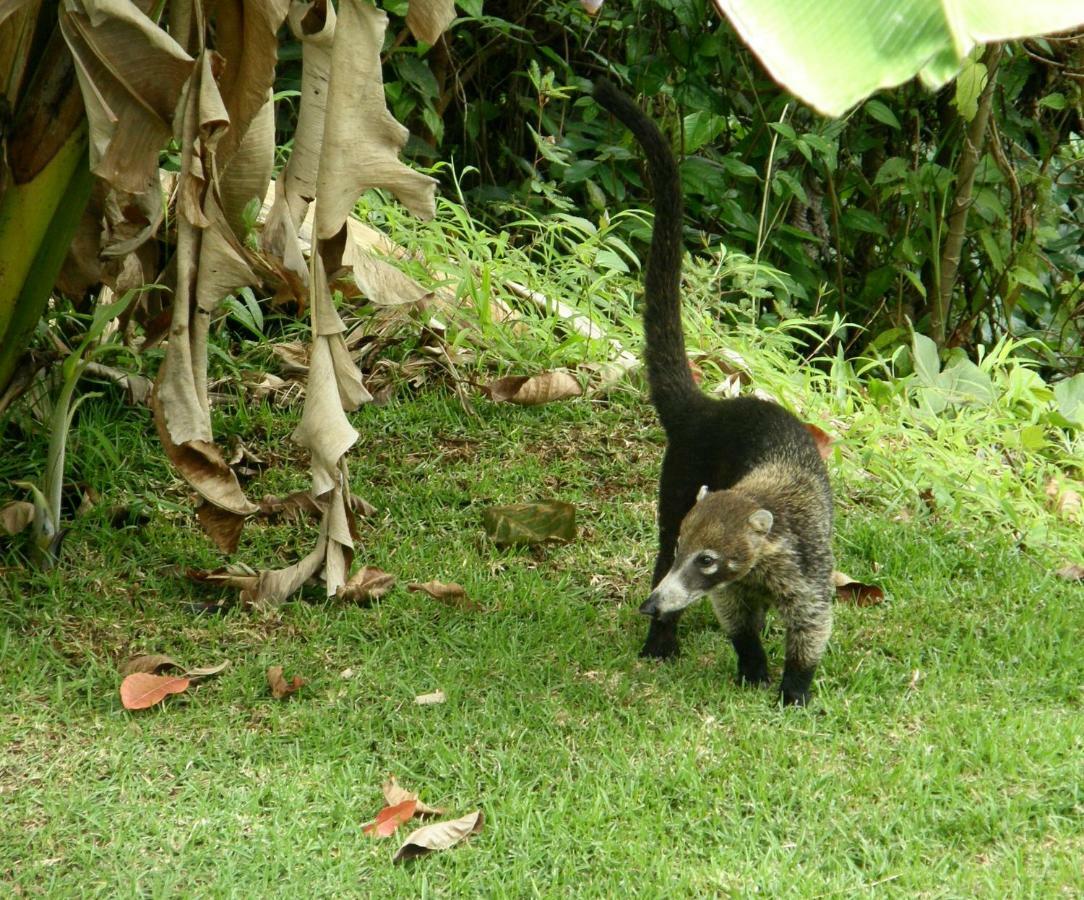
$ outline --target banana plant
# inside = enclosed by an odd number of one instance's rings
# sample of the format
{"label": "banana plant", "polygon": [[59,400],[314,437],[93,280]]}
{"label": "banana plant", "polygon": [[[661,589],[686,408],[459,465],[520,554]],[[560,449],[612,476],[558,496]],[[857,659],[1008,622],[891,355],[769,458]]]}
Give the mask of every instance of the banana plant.
{"label": "banana plant", "polygon": [[96,304],[89,327],[79,343],[60,366],[60,385],[53,402],[48,424],[49,442],[46,466],[40,484],[17,482],[32,494],[34,509],[32,523],[33,561],[42,568],[52,568],[59,559],[64,532],[61,526],[61,506],[68,435],[74,415],[81,403],[99,394],[91,392],[75,398],[75,390],[88,365],[102,351],[100,341],[107,325],[124,312],[134,297],[133,291],[112,302]]}
{"label": "banana plant", "polygon": [[88,158],[88,129],[84,104],[77,83],[71,54],[67,51],[57,23],[57,3],[14,1],[0,6],[0,72],[11,114],[0,159],[0,393],[9,384],[26,344],[43,312],[76,228],[89,199],[92,181]]}

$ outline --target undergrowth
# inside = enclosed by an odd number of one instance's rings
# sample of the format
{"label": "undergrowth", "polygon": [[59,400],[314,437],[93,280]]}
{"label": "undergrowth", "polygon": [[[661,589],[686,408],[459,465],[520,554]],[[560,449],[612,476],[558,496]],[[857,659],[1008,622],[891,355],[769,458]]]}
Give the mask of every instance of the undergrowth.
{"label": "undergrowth", "polygon": [[[1061,400],[1037,372],[1032,342],[1003,337],[967,365],[979,385],[975,390],[948,387],[916,370],[915,352],[899,347],[889,356],[847,357],[855,329],[837,316],[781,317],[763,287],[779,274],[737,253],[704,253],[686,258],[683,296],[687,344],[706,391],[724,390],[727,377],[738,372],[745,391],[758,390],[785,404],[835,438],[834,457],[848,490],[892,518],[931,513],[973,533],[999,530],[1026,551],[1049,561],[1079,556],[1080,495],[1084,493],[1084,375],[1074,377]],[[563,213],[547,219],[523,218],[515,231],[489,232],[474,222],[463,205],[443,200],[437,220],[422,224],[385,204],[361,211],[396,240],[418,251],[412,271],[420,280],[450,287],[464,304],[457,339],[478,346],[477,366],[525,375],[559,366],[580,370],[590,391],[594,367],[612,359],[617,346],[639,353],[642,336],[638,307],[641,272],[636,249],[649,233],[650,215],[634,211],[596,221]],[[569,319],[525,302],[506,286],[511,280],[571,308],[601,331],[604,340],[586,340],[569,327]],[[501,321],[493,313],[494,298],[517,311],[513,321]],[[615,388],[636,387],[636,376]]]}

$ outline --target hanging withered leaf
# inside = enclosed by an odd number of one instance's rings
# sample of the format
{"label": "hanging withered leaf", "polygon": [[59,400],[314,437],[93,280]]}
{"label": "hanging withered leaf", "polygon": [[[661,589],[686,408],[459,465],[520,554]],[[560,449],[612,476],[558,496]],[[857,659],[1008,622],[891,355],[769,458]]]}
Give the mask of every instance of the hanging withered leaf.
{"label": "hanging withered leaf", "polygon": [[499,546],[515,544],[537,544],[549,540],[570,541],[576,538],[576,511],[572,504],[555,499],[536,502],[493,507],[484,510],[482,514],[484,527],[488,536]]}
{"label": "hanging withered leaf", "polygon": [[832,574],[832,581],[836,591],[837,598],[842,602],[848,602],[860,607],[866,607],[881,604],[884,599],[884,590],[878,586],[859,582],[844,574],[835,570]]}
{"label": "hanging withered leaf", "polygon": [[409,835],[393,857],[393,863],[409,860],[433,851],[448,849],[466,838],[481,832],[484,820],[483,813],[479,810],[455,820],[438,822],[422,826]]}
{"label": "hanging withered leaf", "polygon": [[832,438],[829,434],[817,426],[811,423],[804,423],[805,427],[812,437],[822,460],[827,460],[831,453]]}
{"label": "hanging withered leaf", "polygon": [[282,699],[297,692],[307,681],[296,674],[289,682],[283,677],[283,669],[280,665],[267,668],[266,676],[272,695],[276,699]]}
{"label": "hanging withered leaf", "polygon": [[148,708],[160,702],[168,695],[183,692],[189,687],[190,679],[181,676],[159,675],[143,672],[137,672],[127,676],[121,683],[120,694],[122,704],[126,709],[135,710]]}
{"label": "hanging withered leaf", "polygon": [[379,812],[374,820],[362,827],[363,833],[382,838],[389,836],[404,822],[412,818],[415,814],[418,802],[416,798],[412,799],[408,798],[396,804],[387,806]]}
{"label": "hanging withered leaf", "polygon": [[494,402],[508,402],[520,405],[533,406],[580,396],[583,392],[578,380],[569,373],[562,371],[553,371],[534,376],[510,376],[499,379],[482,388],[483,392]]}
{"label": "hanging withered leaf", "polygon": [[337,592],[338,599],[364,605],[383,596],[393,588],[396,582],[396,577],[374,566],[365,566],[353,575]]}
{"label": "hanging withered leaf", "polygon": [[445,583],[434,580],[424,583],[411,583],[407,585],[408,591],[424,593],[433,598],[445,604],[462,610],[473,611],[480,609],[479,605],[468,597],[464,588],[457,583]]}

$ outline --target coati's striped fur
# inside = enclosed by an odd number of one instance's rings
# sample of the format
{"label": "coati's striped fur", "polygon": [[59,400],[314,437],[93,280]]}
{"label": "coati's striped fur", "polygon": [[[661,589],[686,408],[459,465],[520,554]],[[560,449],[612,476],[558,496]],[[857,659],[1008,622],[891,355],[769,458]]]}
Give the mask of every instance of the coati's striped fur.
{"label": "coati's striped fur", "polygon": [[594,99],[629,128],[644,150],[655,199],[654,227],[646,266],[644,312],[646,370],[651,398],[667,437],[659,488],[659,550],[654,570],[652,592],[640,611],[652,617],[641,656],[670,657],[678,653],[677,624],[683,608],[708,595],[737,653],[739,681],[761,685],[769,680],[767,661],[761,642],[767,605],[774,605],[786,626],[786,658],[780,690],[784,703],[805,704],[814,672],[830,635],[832,618],[831,553],[832,499],[826,469],[808,429],[780,405],[750,397],[715,399],[704,395],[694,383],[688,364],[681,320],[681,278],[683,206],[677,165],[667,139],[634,102],[604,79],[594,83]]}

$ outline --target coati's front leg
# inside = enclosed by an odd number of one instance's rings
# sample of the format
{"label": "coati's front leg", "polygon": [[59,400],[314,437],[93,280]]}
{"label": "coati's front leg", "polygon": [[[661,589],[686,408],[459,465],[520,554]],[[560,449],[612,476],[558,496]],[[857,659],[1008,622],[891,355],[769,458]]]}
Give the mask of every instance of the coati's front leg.
{"label": "coati's front leg", "polygon": [[[701,479],[699,474],[687,459],[676,453],[672,444],[668,444],[660,470],[658,516],[659,548],[651,583],[652,589],[658,586],[673,565],[682,520],[695,502]],[[681,611],[652,616],[644,645],[639,656],[665,659],[677,656],[679,652],[677,629]]]}
{"label": "coati's front leg", "polygon": [[[681,611],[653,616],[650,620],[647,637],[640,653],[640,657],[665,659],[677,656],[679,652],[677,628],[681,615]],[[660,515],[660,550],[656,560],[652,581],[652,590],[656,587],[669,570],[674,558],[677,539],[677,528],[663,530]]]}
{"label": "coati's front leg", "polygon": [[737,656],[737,680],[742,684],[757,686],[767,684],[770,679],[766,654],[760,640],[765,627],[765,610],[762,600],[741,590],[741,584],[735,584],[711,596],[712,606],[723,629],[730,638]]}
{"label": "coati's front leg", "polygon": [[807,703],[814,673],[822,657],[832,629],[832,607],[829,593],[821,596],[795,598],[780,605],[780,613],[786,625],[786,655],[783,675],[780,687],[780,694],[784,704],[802,706]]}

